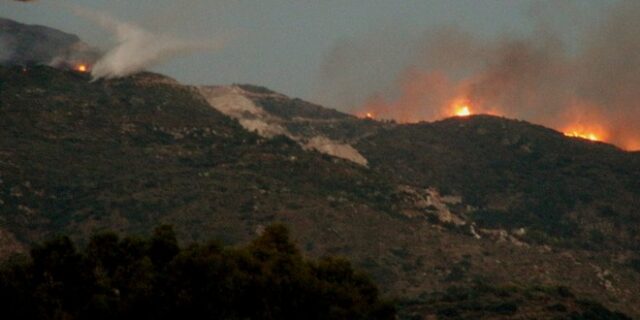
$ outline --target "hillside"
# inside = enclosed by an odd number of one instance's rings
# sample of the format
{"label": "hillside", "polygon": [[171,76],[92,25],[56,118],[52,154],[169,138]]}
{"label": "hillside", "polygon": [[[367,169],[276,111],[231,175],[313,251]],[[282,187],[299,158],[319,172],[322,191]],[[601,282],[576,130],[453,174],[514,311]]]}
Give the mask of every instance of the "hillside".
{"label": "hillside", "polygon": [[[447,260],[443,255],[452,254],[453,269],[435,263],[429,267],[444,268],[444,279],[487,277],[493,279],[505,269],[514,276],[501,277],[501,281],[526,278],[550,284],[563,283],[584,288],[599,283],[606,292],[619,290],[604,274],[614,265],[620,267],[616,274],[632,277],[618,282],[636,281],[637,275],[640,216],[637,211],[640,175],[640,159],[637,153],[623,151],[611,145],[567,137],[556,131],[526,122],[485,115],[447,119],[437,122],[404,125],[346,116],[336,116],[329,110],[315,111],[315,105],[265,90],[254,90],[250,87],[234,86],[230,90],[252,102],[253,114],[235,113],[229,114],[238,120],[257,119],[264,122],[263,127],[276,126],[301,143],[318,136],[351,146],[363,157],[371,170],[386,177],[396,185],[397,196],[392,213],[412,223],[402,249],[393,249],[400,259],[417,258],[417,265],[403,265],[404,273],[425,268],[421,259],[426,257]],[[426,242],[419,230],[424,221],[457,234],[444,236],[448,248],[426,248],[410,241]],[[433,236],[431,245],[440,246],[441,236]],[[486,259],[493,254],[501,256],[493,263]],[[477,256],[478,251],[485,251],[487,256]],[[295,110],[285,113],[285,106]],[[565,277],[573,277],[569,282],[563,282]],[[594,274],[596,280],[587,280]],[[209,100],[215,108],[215,101]]]}
{"label": "hillside", "polygon": [[[478,281],[528,288],[533,285],[563,285],[571,288],[578,296],[596,300],[610,308],[638,316],[640,273],[633,268],[633,250],[606,250],[536,241],[512,232],[502,233],[499,224],[476,229],[480,237],[471,232],[468,206],[479,209],[482,204],[465,195],[467,182],[456,179],[456,162],[435,158],[437,148],[415,137],[408,138],[409,130],[425,130],[465,140],[446,125],[478,121],[495,121],[496,126],[521,124],[523,139],[539,139],[534,133],[540,131],[552,141],[582,148],[586,154],[602,160],[635,156],[605,145],[587,144],[529,124],[494,118],[455,119],[433,124],[403,125],[359,119],[278,94],[251,89],[233,92],[235,98],[218,100],[226,103],[245,95],[258,110],[250,116],[269,124],[274,120],[286,130],[282,135],[248,131],[241,113],[211,103],[220,96],[202,95],[202,88],[187,87],[159,74],[145,73],[123,79],[93,82],[84,74],[45,67],[15,68],[0,67],[0,126],[5,132],[0,138],[0,238],[2,253],[25,250],[28,245],[58,233],[66,233],[82,244],[93,231],[114,229],[123,235],[146,234],[159,223],[173,224],[182,243],[218,238],[229,244],[242,244],[276,220],[290,224],[295,240],[309,256],[344,255],[372,274],[388,296],[411,300],[455,286],[467,287]],[[367,165],[329,155],[333,149],[311,148],[307,143],[320,135],[335,144],[351,147],[368,160]],[[452,165],[448,176],[420,175],[420,156],[427,154],[440,166]],[[462,144],[448,151],[476,156]],[[489,174],[480,161],[475,169]],[[262,107],[269,96],[272,107]],[[232,119],[218,110],[233,114]],[[407,156],[393,148],[404,149]]]}
{"label": "hillside", "polygon": [[513,230],[523,228],[527,230],[526,240],[530,242],[602,250],[626,250],[637,251],[640,246],[640,168],[640,158],[637,153],[625,152],[611,145],[567,137],[553,130],[519,121],[483,115],[464,118],[452,118],[436,122],[398,126],[378,133],[359,142],[356,147],[368,160],[372,168],[384,173],[401,183],[422,187],[434,186],[444,193],[459,195],[473,208],[459,213],[482,228]]}
{"label": "hillside", "polygon": [[577,298],[567,287],[531,287],[527,288],[507,287],[494,287],[483,284],[477,284],[468,288],[451,287],[445,292],[440,292],[424,296],[414,301],[403,304],[401,317],[409,319],[428,319],[514,319],[599,319],[626,320],[631,318],[621,313],[612,312],[596,302]]}
{"label": "hillside", "polygon": [[[356,165],[304,151],[286,137],[266,139],[245,131],[235,122],[216,111],[190,89],[159,75],[144,74],[120,80],[90,83],[84,74],[65,72],[46,67],[34,67],[25,72],[20,68],[0,68],[0,124],[6,130],[0,139],[0,154],[2,217],[6,240],[15,244],[32,242],[54,232],[67,232],[79,238],[91,230],[107,227],[129,232],[149,230],[156,222],[176,223],[184,238],[219,237],[232,242],[242,239],[263,224],[292,215],[311,216],[330,210],[329,215],[344,215],[354,207],[363,207],[363,215],[383,213],[393,192],[386,180]],[[325,199],[334,196],[337,203],[329,206]]]}
{"label": "hillside", "polygon": [[[315,105],[264,91],[239,90],[241,95],[251,100],[263,114],[257,117],[266,123],[261,127],[276,126],[293,138],[305,142],[319,137],[354,148],[361,160],[352,161],[368,165],[371,169],[388,177],[397,184],[420,190],[436,188],[440,193],[461,198],[462,205],[456,213],[460,219],[460,224],[475,225],[479,228],[524,232],[522,237],[526,242],[592,250],[610,250],[637,251],[640,246],[640,174],[640,155],[636,152],[626,152],[608,144],[567,137],[556,131],[521,121],[485,115],[451,118],[436,122],[401,125],[334,114],[332,110],[320,109]],[[242,114],[233,114],[242,121],[248,117]],[[286,113],[282,110],[300,110]]]}
{"label": "hillside", "polygon": [[[295,99],[246,91],[242,93],[268,114],[266,121],[286,129],[294,136],[312,137],[320,136],[353,146],[371,168],[389,177],[397,183],[423,189],[435,186],[441,193],[462,197],[463,202],[473,208],[459,213],[466,220],[484,228],[513,230],[523,228],[533,230],[527,239],[534,242],[593,249],[613,249],[622,247],[631,250],[639,248],[640,214],[635,210],[640,204],[640,158],[637,153],[623,151],[611,145],[567,137],[553,130],[521,121],[485,115],[451,118],[435,122],[403,125],[344,116],[328,116],[329,111],[312,111],[317,106]],[[283,113],[281,109],[304,110],[305,116],[294,117]]]}

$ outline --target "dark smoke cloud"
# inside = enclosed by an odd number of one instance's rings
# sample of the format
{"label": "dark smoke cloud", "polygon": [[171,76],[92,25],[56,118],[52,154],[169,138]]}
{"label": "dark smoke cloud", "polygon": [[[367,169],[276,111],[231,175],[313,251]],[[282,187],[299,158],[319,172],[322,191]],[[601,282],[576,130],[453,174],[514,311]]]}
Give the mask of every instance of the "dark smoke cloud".
{"label": "dark smoke cloud", "polygon": [[[414,52],[414,58],[408,61],[399,73],[390,73],[394,78],[391,87],[383,90],[376,88],[366,90],[367,78],[352,75],[361,72],[352,68],[358,65],[358,40],[351,41],[356,45],[346,46],[340,43],[326,59],[321,79],[322,83],[341,83],[351,78],[362,81],[353,92],[342,93],[344,97],[351,95],[351,100],[329,95],[322,100],[339,104],[345,101],[350,104],[342,107],[354,111],[373,111],[383,117],[406,121],[433,120],[451,115],[451,105],[460,100],[470,103],[474,111],[499,114],[539,123],[564,131],[571,129],[595,131],[606,139],[625,148],[640,149],[640,82],[640,13],[640,1],[623,1],[615,5],[603,16],[581,27],[575,44],[564,41],[554,29],[544,9],[533,7],[532,12],[537,23],[533,32],[526,36],[505,36],[494,39],[482,39],[455,27],[444,27],[428,33],[408,46]],[[577,20],[580,14],[571,14],[572,6],[565,6],[560,15],[565,19],[576,19],[575,23],[585,23]],[[388,61],[389,57],[367,58],[372,61]],[[360,50],[367,55],[375,55],[375,51]]]}
{"label": "dark smoke cloud", "polygon": [[356,41],[346,38],[339,41],[333,47],[324,57],[319,76],[320,86],[316,89],[317,93],[315,98],[326,105],[334,106],[339,105],[357,105],[367,98],[373,91],[388,94],[392,91],[385,91],[393,85],[393,79],[409,60],[412,51],[406,49],[411,48],[412,42],[403,35],[403,31],[390,28],[383,30],[374,30]]}

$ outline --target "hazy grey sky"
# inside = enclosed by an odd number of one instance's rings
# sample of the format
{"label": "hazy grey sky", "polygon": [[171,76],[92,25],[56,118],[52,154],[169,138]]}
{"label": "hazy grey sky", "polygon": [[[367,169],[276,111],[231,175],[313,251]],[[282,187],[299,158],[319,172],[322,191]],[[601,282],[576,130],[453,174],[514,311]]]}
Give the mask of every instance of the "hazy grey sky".
{"label": "hazy grey sky", "polygon": [[78,35],[88,43],[105,47],[112,41],[110,35],[88,21],[72,14],[69,9],[56,4],[63,3],[82,6],[107,13],[121,20],[134,22],[150,29],[173,33],[181,37],[198,39],[227,38],[227,44],[221,50],[199,53],[175,59],[154,69],[187,83],[210,84],[248,83],[262,85],[290,95],[332,104],[330,100],[323,101],[322,67],[339,46],[355,41],[370,43],[373,59],[370,63],[374,76],[395,73],[412,54],[411,41],[432,30],[444,26],[452,26],[486,38],[508,35],[526,34],[541,25],[558,31],[561,36],[569,40],[591,22],[599,18],[599,13],[615,1],[592,0],[559,1],[489,0],[260,0],[175,1],[165,0],[90,0],[62,1],[56,0],[27,3],[0,0],[0,16],[26,23],[47,25]]}

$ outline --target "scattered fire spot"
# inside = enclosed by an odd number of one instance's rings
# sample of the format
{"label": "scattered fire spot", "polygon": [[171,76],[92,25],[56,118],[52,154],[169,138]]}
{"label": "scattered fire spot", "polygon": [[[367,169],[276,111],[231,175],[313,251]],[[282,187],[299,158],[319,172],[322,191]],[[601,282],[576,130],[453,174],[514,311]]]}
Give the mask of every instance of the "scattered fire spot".
{"label": "scattered fire spot", "polygon": [[85,64],[78,64],[77,66],[76,64],[75,70],[79,72],[86,73],[84,72],[88,72],[88,66]]}
{"label": "scattered fire spot", "polygon": [[468,104],[456,104],[454,108],[453,115],[459,117],[466,117],[472,115],[472,113],[471,109]]}
{"label": "scattered fire spot", "polygon": [[468,106],[462,106],[457,110],[456,111],[456,115],[462,117],[471,115],[471,112]]}
{"label": "scattered fire spot", "polygon": [[374,119],[374,114],[370,112],[368,112],[365,114],[365,118],[368,119]]}

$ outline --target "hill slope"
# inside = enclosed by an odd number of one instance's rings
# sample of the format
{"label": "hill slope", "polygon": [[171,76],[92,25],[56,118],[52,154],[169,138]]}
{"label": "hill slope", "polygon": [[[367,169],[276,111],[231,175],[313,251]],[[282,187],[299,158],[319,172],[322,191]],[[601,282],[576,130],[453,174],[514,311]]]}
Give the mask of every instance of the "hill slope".
{"label": "hill slope", "polygon": [[278,218],[276,214],[284,215],[327,208],[326,197],[333,194],[345,202],[330,208],[338,214],[350,207],[366,204],[377,208],[364,211],[382,210],[392,190],[385,180],[356,165],[304,151],[287,138],[265,139],[244,130],[235,122],[211,108],[197,93],[166,78],[151,74],[143,74],[122,80],[90,83],[85,75],[38,66],[25,72],[20,69],[0,69],[0,126],[6,129],[0,140],[0,153],[2,220],[11,237],[28,242],[38,239],[52,231],[73,233],[79,236],[95,228],[107,227],[130,231],[146,230],[159,221],[176,223],[192,237],[219,236],[235,241],[251,233],[258,225]]}
{"label": "hill slope", "polygon": [[[32,65],[56,65],[65,69],[77,59],[91,59],[96,53],[76,37],[53,29],[0,20],[1,43],[28,55],[2,55],[0,64],[30,66],[26,68],[0,67],[0,256],[26,249],[28,245],[57,233],[69,234],[82,243],[93,230],[114,229],[123,234],[144,234],[160,223],[173,223],[182,242],[215,238],[234,244],[245,242],[275,220],[291,225],[296,241],[308,255],[343,254],[371,273],[389,295],[403,300],[407,317],[428,315],[453,308],[463,311],[460,316],[478,317],[473,303],[443,293],[453,286],[461,287],[465,297],[477,282],[513,288],[506,297],[501,289],[484,292],[490,308],[496,300],[518,303],[518,314],[488,313],[489,318],[533,314],[542,318],[575,313],[579,315],[602,309],[545,291],[539,301],[532,287],[568,286],[580,297],[594,299],[613,309],[640,316],[640,273],[638,203],[640,188],[640,153],[623,152],[612,146],[567,138],[557,132],[524,122],[486,116],[447,119],[439,122],[407,125],[361,119],[255,86],[187,87],[159,74],[143,73],[119,80],[91,82],[85,74]],[[556,298],[568,312],[546,304]]]}
{"label": "hill slope", "polygon": [[[566,137],[562,133],[526,122],[490,116],[477,116],[447,119],[436,122],[403,125],[344,116],[334,116],[330,110],[315,111],[314,105],[265,90],[236,86],[233,90],[251,101],[265,123],[283,128],[292,136],[306,138],[320,136],[354,147],[373,171],[386,177],[396,185],[397,194],[392,213],[400,216],[411,224],[401,237],[388,242],[390,247],[403,243],[393,249],[396,262],[404,261],[401,273],[405,275],[420,270],[445,270],[438,281],[453,282],[489,277],[493,281],[519,281],[553,284],[561,283],[584,290],[594,285],[599,286],[605,295],[619,290],[618,285],[637,279],[639,214],[637,210],[640,190],[640,158],[638,153],[626,152],[607,144]],[[451,230],[435,236],[434,232],[419,229],[426,220],[428,225]],[[615,275],[623,278],[610,282],[611,268],[616,268]],[[235,113],[235,119],[247,119],[247,115]],[[416,259],[416,264],[407,263],[407,259]],[[636,294],[637,290],[630,287],[628,293]],[[437,260],[425,264],[424,259]]]}
{"label": "hill slope", "polygon": [[399,126],[380,132],[359,142],[356,147],[369,161],[372,167],[393,177],[399,182],[421,187],[434,186],[447,193],[459,195],[474,209],[461,212],[481,227],[511,230],[522,228],[532,231],[525,238],[533,242],[593,249],[615,249],[639,250],[640,243],[640,158],[637,154],[622,151],[610,145],[567,137],[553,130],[523,122],[489,116],[474,116],[467,118],[453,118],[433,123],[423,123]]}
{"label": "hill slope", "polygon": [[[487,229],[519,230],[526,242],[598,250],[622,250],[637,251],[640,247],[640,158],[638,153],[626,152],[607,144],[567,137],[553,130],[521,121],[485,115],[451,118],[436,122],[401,125],[341,115],[306,102],[246,86],[237,86],[233,89],[253,103],[264,114],[259,117],[264,123],[262,127],[276,126],[298,140],[307,141],[320,137],[331,140],[334,145],[348,145],[364,160],[345,158],[368,166],[399,184],[408,186],[418,191],[435,187],[440,192],[461,198],[463,206],[455,213],[460,217],[459,222]],[[248,118],[243,114],[233,114],[240,120]]]}
{"label": "hill slope", "polygon": [[[566,285],[579,294],[599,301],[611,307],[637,315],[639,273],[628,266],[629,256],[614,261],[610,252],[582,250],[521,243],[509,238],[484,236],[479,239],[469,232],[469,224],[454,226],[430,218],[432,214],[457,214],[467,204],[438,195],[437,190],[423,190],[424,185],[437,186],[438,181],[422,185],[394,172],[395,167],[382,164],[371,146],[388,131],[403,130],[407,127],[342,116],[331,122],[319,121],[312,116],[292,117],[287,124],[300,130],[289,129],[296,140],[279,135],[265,137],[247,131],[236,121],[219,112],[197,89],[183,86],[164,76],[146,73],[118,80],[92,82],[83,74],[44,67],[24,68],[0,68],[0,125],[5,132],[0,138],[0,208],[1,248],[6,252],[24,249],[26,245],[55,233],[66,233],[81,241],[93,230],[115,229],[125,234],[147,233],[158,223],[174,224],[183,243],[201,239],[219,238],[229,243],[244,242],[272,221],[283,221],[292,226],[296,241],[311,255],[338,254],[347,256],[372,274],[389,295],[405,298],[416,297],[454,285],[466,286],[480,280],[492,283],[528,286],[532,284]],[[353,143],[371,162],[369,167],[304,148],[305,132],[322,132],[336,141],[342,137],[350,122],[357,124],[342,143]],[[332,112],[315,109],[334,118]],[[307,130],[305,122],[316,127]]]}

